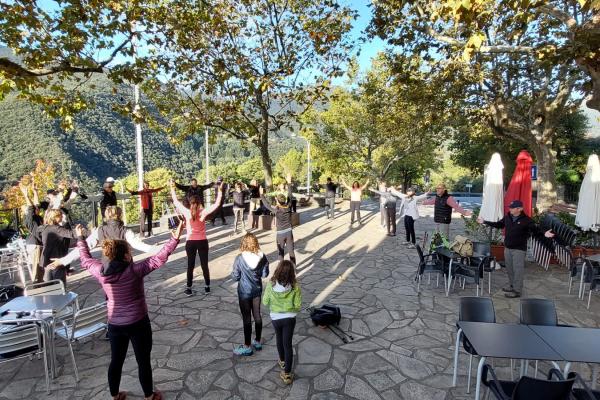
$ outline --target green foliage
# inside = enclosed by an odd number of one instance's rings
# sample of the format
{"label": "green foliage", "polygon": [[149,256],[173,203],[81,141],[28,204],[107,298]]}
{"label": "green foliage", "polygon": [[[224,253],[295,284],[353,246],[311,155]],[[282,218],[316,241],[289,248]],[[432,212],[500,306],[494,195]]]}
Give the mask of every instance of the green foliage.
{"label": "green foliage", "polygon": [[260,159],[255,157],[244,162],[238,165],[236,169],[236,173],[241,181],[247,184],[254,179],[261,182],[264,178],[262,163]]}
{"label": "green foliage", "polygon": [[462,216],[465,228],[465,233],[475,241],[480,242],[488,243],[492,245],[500,245],[503,243],[502,230],[493,228],[477,222],[480,210],[480,208],[475,208],[471,216],[468,217]]}
{"label": "green foliage", "polygon": [[283,178],[285,180],[294,178],[297,181],[304,181],[306,178],[306,155],[295,149],[291,149],[277,161],[275,173],[279,178]]}

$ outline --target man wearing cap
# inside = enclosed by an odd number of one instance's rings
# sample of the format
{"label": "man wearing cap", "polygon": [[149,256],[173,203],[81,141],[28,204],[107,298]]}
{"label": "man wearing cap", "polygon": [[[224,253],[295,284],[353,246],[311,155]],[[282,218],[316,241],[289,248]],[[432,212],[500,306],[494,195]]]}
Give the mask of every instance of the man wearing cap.
{"label": "man wearing cap", "polygon": [[117,206],[117,199],[122,199],[130,197],[124,194],[119,195],[113,190],[115,179],[111,177],[108,177],[103,185],[103,188],[99,196],[90,198],[92,200],[96,201],[100,200],[101,217],[104,222],[105,215],[105,211],[108,206]]}
{"label": "man wearing cap", "polygon": [[223,207],[222,207],[225,201],[225,194],[229,192],[228,184],[223,184],[221,189],[221,184],[223,181],[223,177],[219,176],[216,182],[213,187],[214,187],[214,199],[218,198],[218,191],[221,190],[223,191],[223,196],[221,196],[221,203],[219,208],[214,212],[213,217],[211,221],[212,225],[215,225],[215,221],[218,215],[221,219],[223,225],[227,225],[224,212]]}
{"label": "man wearing cap", "polygon": [[445,184],[438,184],[436,188],[436,196],[430,199],[423,201],[422,205],[434,205],[434,221],[436,224],[436,231],[445,235],[445,237],[449,239],[450,225],[452,218],[452,212],[454,210],[465,216],[470,216],[473,212],[463,209],[459,204],[447,191]]}
{"label": "man wearing cap", "polygon": [[[532,233],[539,234],[540,230],[531,218],[523,213],[523,203],[519,200],[513,200],[509,206],[509,212],[500,220],[497,222],[484,221],[480,216],[477,220],[480,224],[484,224],[499,229],[505,229],[504,250],[505,263],[509,280],[509,285],[503,288],[506,297],[511,298],[516,298],[520,297],[522,292],[526,252],[529,237]],[[549,238],[554,236],[550,229],[543,234]]]}

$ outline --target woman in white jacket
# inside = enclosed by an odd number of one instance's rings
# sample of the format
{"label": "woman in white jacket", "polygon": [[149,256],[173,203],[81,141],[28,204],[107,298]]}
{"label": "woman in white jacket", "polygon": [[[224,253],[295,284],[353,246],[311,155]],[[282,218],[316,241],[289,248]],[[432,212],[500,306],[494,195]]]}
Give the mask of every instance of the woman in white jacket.
{"label": "woman in white jacket", "polygon": [[417,202],[426,198],[431,193],[428,192],[418,196],[415,195],[415,189],[411,187],[412,188],[407,189],[407,193],[403,194],[393,189],[390,191],[395,195],[403,199],[404,220],[406,235],[406,241],[404,244],[410,248],[414,248],[416,243],[416,238],[414,224],[415,220],[419,218],[418,207]]}

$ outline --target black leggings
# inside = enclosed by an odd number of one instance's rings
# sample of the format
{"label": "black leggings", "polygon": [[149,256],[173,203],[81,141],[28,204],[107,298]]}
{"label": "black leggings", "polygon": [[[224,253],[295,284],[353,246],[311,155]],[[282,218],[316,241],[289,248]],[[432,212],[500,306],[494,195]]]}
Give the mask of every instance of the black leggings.
{"label": "black leggings", "polygon": [[396,209],[395,205],[393,206],[387,207],[385,208],[387,219],[387,229],[389,234],[396,234]]}
{"label": "black leggings", "polygon": [[259,295],[258,297],[246,299],[239,298],[239,304],[243,322],[244,338],[244,343],[247,347],[251,345],[252,326],[252,318],[254,319],[255,327],[255,340],[260,343],[262,330],[262,320],[260,308],[261,297]]}
{"label": "black leggings", "polygon": [[292,340],[297,318],[293,317],[294,318],[287,318],[272,320],[272,323],[275,331],[277,348],[280,360],[284,361],[285,365],[285,373],[290,373],[293,365],[293,353]]}
{"label": "black leggings", "polygon": [[187,240],[185,247],[188,261],[187,272],[187,287],[192,288],[193,274],[195,266],[196,253],[198,253],[205,283],[205,286],[210,286],[210,274],[208,266],[208,252],[209,250],[208,240]]}
{"label": "black leggings", "polygon": [[152,337],[152,333],[150,321],[147,314],[142,320],[129,325],[120,326],[108,324],[108,337],[110,341],[111,349],[111,360],[108,371],[108,379],[110,392],[112,396],[116,396],[119,392],[122,369],[127,353],[129,342],[131,340],[138,366],[138,374],[140,383],[144,392],[144,396],[149,398],[153,393],[153,383],[151,363]]}
{"label": "black leggings", "polygon": [[411,242],[412,244],[416,244],[416,238],[414,225],[414,221],[413,217],[406,215],[404,216],[404,220],[406,235],[406,240],[407,242]]}

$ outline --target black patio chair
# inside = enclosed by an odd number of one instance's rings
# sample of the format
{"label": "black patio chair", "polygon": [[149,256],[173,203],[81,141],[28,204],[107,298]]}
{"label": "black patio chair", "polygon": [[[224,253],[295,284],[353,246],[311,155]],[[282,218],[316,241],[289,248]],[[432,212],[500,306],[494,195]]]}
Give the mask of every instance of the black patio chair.
{"label": "black patio chair", "polygon": [[424,254],[422,248],[418,245],[416,245],[416,249],[419,256],[419,264],[417,268],[416,274],[414,279],[417,283],[417,292],[421,291],[420,290],[420,286],[423,274],[428,274],[429,280],[430,281],[432,273],[433,274],[437,275],[437,287],[439,287],[439,276],[442,275],[444,279],[444,285],[446,282],[446,277],[444,271],[444,267],[443,262],[436,253]]}
{"label": "black patio chair", "polygon": [[[559,324],[555,305],[554,301],[546,299],[529,298],[520,300],[520,323],[526,325],[558,326],[571,326],[569,325]],[[535,367],[535,377],[537,377],[538,362],[536,360]]]}
{"label": "black patio chair", "polygon": [[[503,381],[498,379],[491,365],[485,364],[483,368],[482,378],[482,382],[495,397],[500,400],[570,400],[573,386],[575,382],[575,378],[563,380],[552,380],[553,369],[548,375],[548,380],[540,379],[524,376],[516,381]],[[488,372],[492,379],[488,380]]]}
{"label": "black patio chair", "polygon": [[[600,392],[595,390],[590,389],[580,375],[575,372],[571,372],[567,375],[569,379],[575,379],[575,385],[579,385],[579,388],[573,387],[572,392],[572,397],[576,400],[600,400]],[[549,379],[557,378],[557,380],[565,380],[562,372],[556,369],[551,369],[549,373]]]}
{"label": "black patio chair", "polygon": [[[491,298],[469,297],[461,297],[460,300],[458,321],[495,323],[496,319],[494,306]],[[454,359],[453,386],[456,386],[457,378],[459,350],[461,341],[464,349],[469,355],[469,367],[467,385],[467,393],[469,393],[471,377],[473,356],[479,356],[467,338],[463,334],[462,330],[457,326],[458,330],[455,345]]]}
{"label": "black patio chair", "polygon": [[485,257],[481,258],[465,257],[467,258],[462,258],[458,261],[454,261],[452,265],[452,278],[459,281],[459,286],[460,284],[464,290],[466,284],[472,284],[476,285],[476,296],[479,296],[479,292],[484,290],[482,286],[484,277],[485,267],[486,265],[490,266],[491,257]]}

